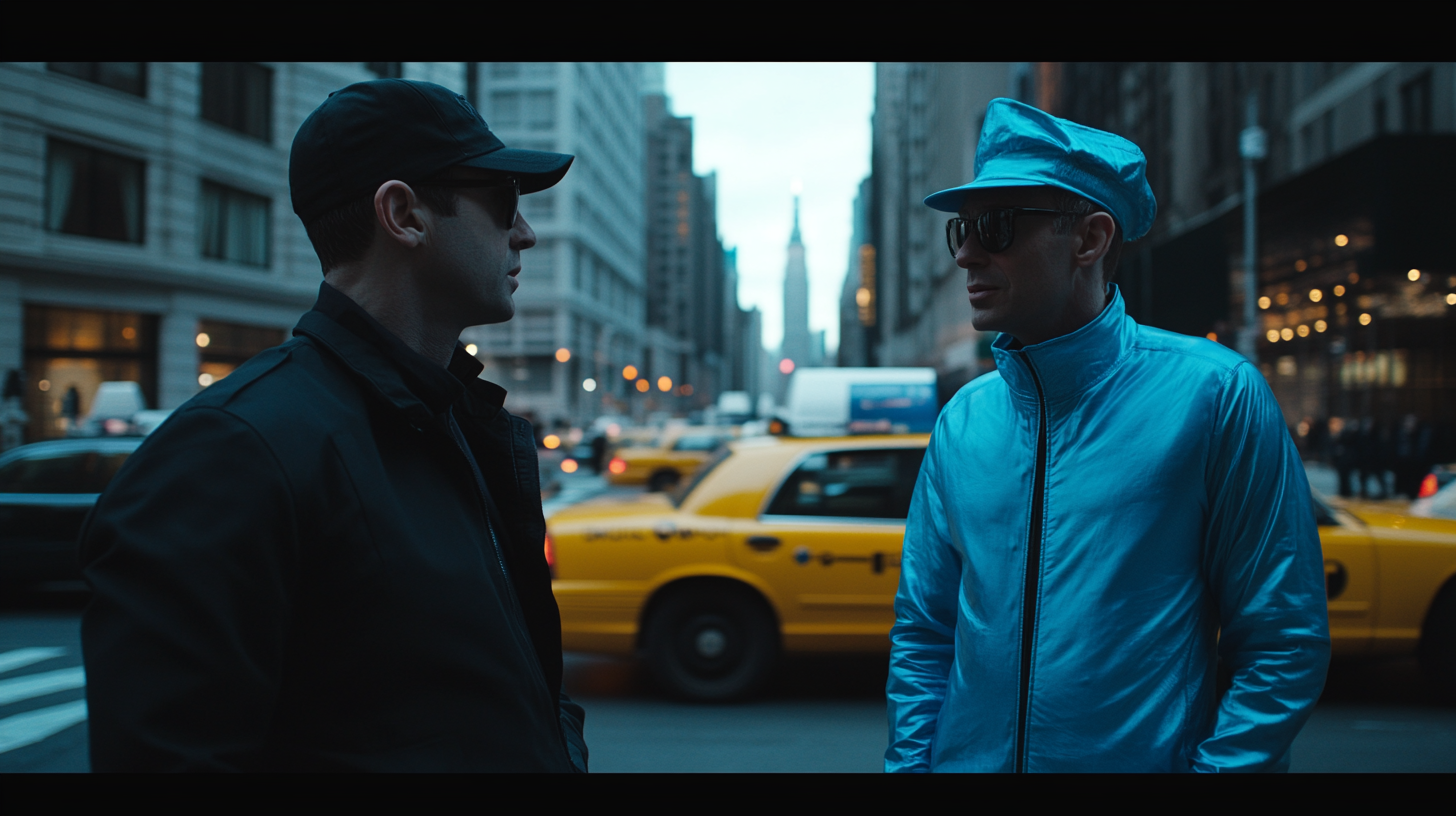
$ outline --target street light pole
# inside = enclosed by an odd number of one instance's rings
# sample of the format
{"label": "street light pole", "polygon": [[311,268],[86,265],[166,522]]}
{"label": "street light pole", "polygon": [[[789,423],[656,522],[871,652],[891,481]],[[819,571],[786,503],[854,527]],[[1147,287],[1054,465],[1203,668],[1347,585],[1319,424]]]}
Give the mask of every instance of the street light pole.
{"label": "street light pole", "polygon": [[1258,332],[1256,304],[1259,286],[1257,263],[1257,188],[1256,163],[1267,155],[1267,139],[1265,131],[1258,124],[1258,95],[1252,91],[1247,98],[1246,113],[1246,127],[1241,131],[1239,148],[1243,163],[1244,193],[1244,297],[1243,323],[1238,340],[1239,351],[1251,361],[1257,363],[1257,340]]}

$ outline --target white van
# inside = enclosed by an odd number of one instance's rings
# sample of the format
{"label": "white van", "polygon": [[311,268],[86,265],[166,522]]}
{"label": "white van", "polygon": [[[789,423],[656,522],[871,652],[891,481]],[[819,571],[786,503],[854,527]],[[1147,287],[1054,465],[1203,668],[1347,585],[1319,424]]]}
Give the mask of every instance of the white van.
{"label": "white van", "polygon": [[788,384],[786,404],[776,415],[787,426],[786,433],[796,436],[827,436],[875,433],[927,433],[931,431],[938,413],[935,369],[931,368],[801,368],[794,371]]}

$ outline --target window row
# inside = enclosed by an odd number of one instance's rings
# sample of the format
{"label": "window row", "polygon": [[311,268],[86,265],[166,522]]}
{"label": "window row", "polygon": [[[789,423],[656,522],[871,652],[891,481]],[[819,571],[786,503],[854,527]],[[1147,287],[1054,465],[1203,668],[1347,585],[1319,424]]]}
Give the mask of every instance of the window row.
{"label": "window row", "polygon": [[[204,120],[266,142],[272,139],[272,102],[273,70],[254,63],[202,63],[200,115]],[[72,77],[145,98],[147,94],[147,63],[135,62],[47,62],[48,71]]]}
{"label": "window row", "polygon": [[[144,240],[145,165],[142,161],[51,138],[47,144],[44,225],[47,231],[141,244]],[[203,257],[262,267],[270,265],[270,199],[203,179],[200,192],[200,251]]]}

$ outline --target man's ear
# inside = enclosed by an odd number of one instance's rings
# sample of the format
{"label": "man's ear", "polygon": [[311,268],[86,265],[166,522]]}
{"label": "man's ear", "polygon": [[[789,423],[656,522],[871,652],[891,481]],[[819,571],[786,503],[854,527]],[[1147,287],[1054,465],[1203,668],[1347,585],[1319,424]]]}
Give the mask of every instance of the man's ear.
{"label": "man's ear", "polygon": [[1079,240],[1074,250],[1074,262],[1079,269],[1094,267],[1108,253],[1115,235],[1116,223],[1107,212],[1097,211],[1083,219],[1079,229],[1074,233]]}
{"label": "man's ear", "polygon": [[424,243],[428,229],[428,217],[423,211],[411,187],[402,181],[390,180],[379,186],[374,196],[374,208],[377,222],[382,227],[387,238],[406,248],[415,248]]}

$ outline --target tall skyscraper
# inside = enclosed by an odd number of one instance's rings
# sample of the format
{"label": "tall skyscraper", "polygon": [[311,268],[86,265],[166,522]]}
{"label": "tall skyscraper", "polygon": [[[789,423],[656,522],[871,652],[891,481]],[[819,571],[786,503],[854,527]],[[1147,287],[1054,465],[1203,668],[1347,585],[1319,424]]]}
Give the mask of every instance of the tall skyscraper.
{"label": "tall skyscraper", "polygon": [[810,364],[811,342],[808,315],[808,285],[804,246],[802,242],[799,221],[799,198],[796,194],[794,198],[794,220],[788,247],[788,259],[785,272],[783,301],[784,307],[784,329],[780,357],[792,360],[796,367]]}

